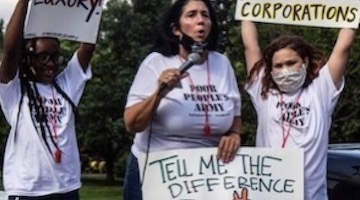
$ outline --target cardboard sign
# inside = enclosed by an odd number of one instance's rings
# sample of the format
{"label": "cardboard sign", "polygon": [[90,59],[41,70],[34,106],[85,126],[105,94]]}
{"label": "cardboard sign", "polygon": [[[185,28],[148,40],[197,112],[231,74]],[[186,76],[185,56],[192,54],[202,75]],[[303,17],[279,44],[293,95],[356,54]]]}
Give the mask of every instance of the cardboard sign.
{"label": "cardboard sign", "polygon": [[252,0],[237,0],[235,19],[240,20],[248,20],[269,23],[297,25],[334,28],[358,28],[360,16],[360,0],[330,0],[324,1],[302,0],[280,0],[276,1]]}
{"label": "cardboard sign", "polygon": [[27,21],[25,28],[25,38],[44,37],[54,37],[62,39],[85,42],[94,44],[96,42],[102,11],[102,4],[104,0],[31,0]]}
{"label": "cardboard sign", "polygon": [[143,182],[142,188],[144,200],[227,200],[240,199],[242,193],[244,199],[244,190],[246,187],[247,193],[247,199],[256,200],[272,199],[291,200],[304,200],[304,154],[302,149],[291,149],[261,148],[241,147],[238,151],[235,158],[232,162],[225,164],[218,160],[216,157],[217,148],[207,148],[176,150],[150,153],[145,167],[146,154],[144,154],[138,157],[140,173],[142,175],[145,168],[145,176],[141,178]]}

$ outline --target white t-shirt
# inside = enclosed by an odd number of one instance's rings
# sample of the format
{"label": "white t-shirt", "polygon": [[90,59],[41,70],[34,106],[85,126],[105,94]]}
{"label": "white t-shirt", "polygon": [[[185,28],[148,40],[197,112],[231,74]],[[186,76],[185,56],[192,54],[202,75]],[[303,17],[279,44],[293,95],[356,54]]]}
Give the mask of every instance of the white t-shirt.
{"label": "white t-shirt", "polygon": [[[71,105],[53,88],[51,84],[36,83],[40,95],[41,95],[44,109],[48,117],[48,124],[51,130],[56,126],[57,144],[61,151],[61,163],[56,163],[46,146],[45,142],[40,133],[36,131],[35,124],[38,123],[32,120],[29,107],[29,100],[26,94],[23,99],[16,134],[15,129],[21,95],[20,86],[20,80],[17,74],[15,78],[6,84],[0,84],[0,99],[3,112],[11,128],[6,145],[3,169],[3,176],[4,188],[8,195],[37,196],[45,195],[53,193],[64,193],[80,188],[80,173],[81,173],[79,152],[76,139],[74,115]],[[75,105],[78,105],[85,86],[85,82],[91,78],[91,73],[90,66],[85,74],[78,61],[77,52],[74,55],[64,70],[56,77],[56,81],[62,90],[68,95]],[[56,152],[53,144],[50,140],[50,135],[47,131],[47,139],[52,152]],[[56,131],[52,131],[53,136]]]}
{"label": "white t-shirt", "polygon": [[[182,79],[179,84],[162,99],[153,118],[150,152],[173,149],[204,147],[212,147],[217,146],[220,138],[231,126],[235,116],[240,116],[241,104],[241,99],[233,69],[228,59],[222,54],[215,52],[209,52],[208,60],[202,64],[192,66],[187,72],[191,75]],[[151,96],[158,86],[158,78],[165,69],[179,67],[183,62],[178,55],[169,57],[166,57],[158,53],[151,53],[142,63],[138,70],[128,95],[127,107],[131,106]],[[139,152],[146,152],[150,126],[146,130],[136,133],[132,150],[135,155]],[[206,109],[207,107],[208,121],[211,128],[211,135],[206,137],[203,131],[205,121]]]}
{"label": "white t-shirt", "polygon": [[[286,94],[280,95],[274,90],[269,91],[268,98],[264,100],[260,95],[262,84],[261,80],[264,74],[264,70],[262,70],[257,79],[247,90],[250,95],[252,102],[257,113],[258,122],[257,129],[256,146],[263,147],[281,148],[284,141],[281,116],[284,122],[284,130],[285,139],[289,128],[289,122],[291,122],[291,127],[284,148],[302,148],[305,154],[305,158],[304,162],[305,166],[305,200],[323,200],[327,199],[327,188],[326,184],[328,135],[332,120],[332,114],[344,85],[344,80],[342,80],[342,84],[339,90],[335,87],[329,71],[328,65],[325,65],[320,71],[320,75],[305,89],[301,92],[300,90],[293,94]],[[294,117],[291,117],[293,112],[295,112]],[[280,101],[281,97],[284,101]]]}

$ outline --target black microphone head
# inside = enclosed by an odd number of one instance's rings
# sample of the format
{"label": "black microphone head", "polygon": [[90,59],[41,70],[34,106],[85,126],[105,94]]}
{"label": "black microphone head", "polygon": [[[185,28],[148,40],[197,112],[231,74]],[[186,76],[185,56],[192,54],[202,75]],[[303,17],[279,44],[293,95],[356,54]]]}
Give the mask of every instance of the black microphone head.
{"label": "black microphone head", "polygon": [[201,57],[199,53],[195,52],[191,53],[190,53],[187,58],[187,60],[191,61],[193,64],[200,64],[201,62]]}

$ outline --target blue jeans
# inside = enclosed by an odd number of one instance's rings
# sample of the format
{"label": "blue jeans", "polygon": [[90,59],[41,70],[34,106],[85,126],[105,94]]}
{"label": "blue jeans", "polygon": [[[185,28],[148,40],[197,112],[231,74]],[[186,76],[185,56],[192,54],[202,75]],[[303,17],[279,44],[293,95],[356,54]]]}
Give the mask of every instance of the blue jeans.
{"label": "blue jeans", "polygon": [[142,200],[142,193],[140,179],[139,173],[138,162],[137,158],[130,152],[129,156],[128,157],[126,171],[124,179],[124,183],[123,192],[124,200]]}
{"label": "blue jeans", "polygon": [[10,196],[9,195],[8,200],[79,200],[79,191],[77,190],[66,193],[60,194],[53,194],[42,196]]}

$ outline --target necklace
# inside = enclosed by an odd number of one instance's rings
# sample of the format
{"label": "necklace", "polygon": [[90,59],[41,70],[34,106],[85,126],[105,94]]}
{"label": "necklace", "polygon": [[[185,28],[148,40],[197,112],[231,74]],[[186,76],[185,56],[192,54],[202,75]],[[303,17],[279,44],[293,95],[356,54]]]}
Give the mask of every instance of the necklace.
{"label": "necklace", "polygon": [[[285,115],[284,109],[282,103],[283,105],[283,95],[281,92],[280,97],[280,116],[281,120],[282,134],[283,141],[282,142],[282,146],[280,147],[284,148],[288,138],[290,134],[290,131],[292,127],[292,121],[294,120],[295,116],[295,108],[291,113],[291,117],[289,121],[289,128],[286,130],[285,131],[284,118],[283,116]],[[295,99],[293,105],[296,106],[297,104],[298,103],[303,91],[303,89],[301,89],[301,90]]]}
{"label": "necklace", "polygon": [[[40,127],[42,135],[46,133],[44,132],[47,130],[52,143],[55,147],[55,151],[53,156],[54,160],[57,164],[61,162],[61,152],[57,144],[58,140],[57,136],[56,123],[56,103],[54,87],[55,86],[51,85],[52,93],[52,99],[53,107],[52,109],[48,106],[44,105],[47,101],[45,97],[41,96],[34,82],[31,86],[38,96],[37,100],[34,102],[39,109],[41,109],[41,116],[37,116],[37,123],[35,123],[36,129]],[[52,154],[52,152],[47,142],[47,140],[44,135],[44,139],[47,147],[51,154]],[[38,115],[36,111],[33,110],[29,111],[33,113],[36,115]],[[50,122],[52,126],[51,129],[48,123],[51,119],[51,122]],[[49,115],[50,112],[51,114],[51,109],[53,113],[53,116]],[[47,126],[45,131],[45,129],[43,125]]]}
{"label": "necklace", "polygon": [[[209,122],[209,118],[208,109],[210,102],[209,104],[210,88],[210,70],[208,58],[206,59],[207,75],[207,93],[208,97],[206,98],[204,98],[206,102],[206,106],[204,106],[205,119],[205,123],[203,128],[203,132],[205,136],[209,137],[211,134],[211,127]],[[188,77],[189,83],[190,81],[190,87],[194,88],[196,95],[202,104],[203,100],[203,99],[199,94],[197,90],[193,80],[189,73]],[[183,62],[182,58],[179,56],[180,61]]]}
{"label": "necklace", "polygon": [[56,117],[57,119],[56,112],[56,103],[55,94],[53,86],[52,85],[52,89],[53,105],[53,116],[52,123],[53,135],[52,135],[54,139],[56,149],[54,155],[54,159],[56,163],[60,163],[61,161],[61,152],[58,146],[58,137],[56,127]]}

